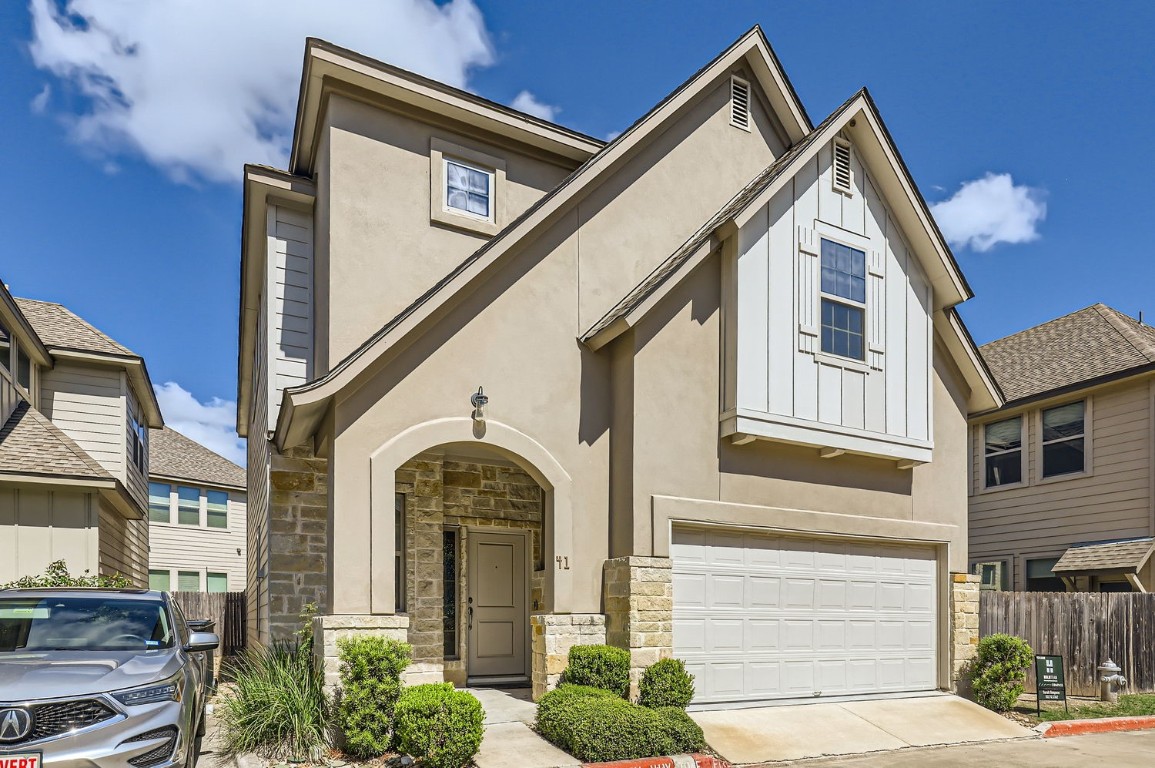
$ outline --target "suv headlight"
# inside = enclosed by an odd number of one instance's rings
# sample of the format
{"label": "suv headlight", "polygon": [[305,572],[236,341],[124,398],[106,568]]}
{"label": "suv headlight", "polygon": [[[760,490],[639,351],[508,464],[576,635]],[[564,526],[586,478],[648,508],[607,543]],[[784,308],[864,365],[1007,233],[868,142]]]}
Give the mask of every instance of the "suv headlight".
{"label": "suv headlight", "polygon": [[140,687],[112,693],[110,695],[123,705],[132,706],[168,701],[180,701],[182,694],[181,685],[183,676],[179,673],[166,680]]}

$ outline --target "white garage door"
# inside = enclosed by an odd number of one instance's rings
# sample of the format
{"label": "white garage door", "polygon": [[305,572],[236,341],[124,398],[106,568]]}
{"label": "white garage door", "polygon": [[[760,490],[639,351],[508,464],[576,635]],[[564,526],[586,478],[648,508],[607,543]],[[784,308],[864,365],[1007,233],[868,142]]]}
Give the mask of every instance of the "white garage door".
{"label": "white garage door", "polygon": [[696,703],[793,699],[931,690],[936,689],[936,560],[933,548],[822,541],[728,530],[687,528],[674,530],[672,547],[674,590],[674,653],[696,677]]}

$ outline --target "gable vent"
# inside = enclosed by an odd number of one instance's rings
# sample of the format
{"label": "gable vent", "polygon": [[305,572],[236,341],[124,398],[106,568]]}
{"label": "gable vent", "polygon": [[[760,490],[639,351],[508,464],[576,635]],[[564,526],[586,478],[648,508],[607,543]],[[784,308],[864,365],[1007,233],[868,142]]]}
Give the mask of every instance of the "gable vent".
{"label": "gable vent", "polygon": [[853,183],[851,161],[851,145],[843,139],[835,139],[833,147],[833,188],[838,191],[851,194],[853,189]]}
{"label": "gable vent", "polygon": [[738,77],[731,77],[731,125],[746,130],[750,130],[750,83]]}

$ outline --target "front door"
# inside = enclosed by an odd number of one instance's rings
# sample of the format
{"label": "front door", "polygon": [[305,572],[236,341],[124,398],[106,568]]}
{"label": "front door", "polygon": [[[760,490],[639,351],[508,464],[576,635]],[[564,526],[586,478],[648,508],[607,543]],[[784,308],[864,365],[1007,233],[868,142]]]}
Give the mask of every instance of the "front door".
{"label": "front door", "polygon": [[473,678],[515,678],[527,675],[526,538],[522,533],[482,533],[471,530],[469,534],[467,615],[468,619],[468,677]]}

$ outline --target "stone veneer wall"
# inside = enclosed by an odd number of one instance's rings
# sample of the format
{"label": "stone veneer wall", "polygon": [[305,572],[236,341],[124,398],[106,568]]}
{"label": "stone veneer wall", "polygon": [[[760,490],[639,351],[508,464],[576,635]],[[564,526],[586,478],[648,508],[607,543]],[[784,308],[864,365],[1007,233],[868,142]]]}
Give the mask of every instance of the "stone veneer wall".
{"label": "stone veneer wall", "polygon": [[270,470],[268,586],[270,639],[288,639],[301,629],[301,615],[309,605],[315,605],[317,613],[325,613],[328,605],[326,562],[328,542],[328,460],[314,457],[311,447],[297,447],[282,454],[273,449],[270,456]]}
{"label": "stone veneer wall", "polygon": [[606,617],[601,614],[540,614],[531,616],[532,638],[532,697],[535,701],[558,684],[561,674],[567,666],[569,649],[579,645],[597,645],[606,643]]}
{"label": "stone veneer wall", "polygon": [[976,656],[979,637],[979,609],[981,576],[975,574],[959,573],[951,573],[951,582],[950,610],[951,618],[951,681],[952,689],[966,693],[969,686],[964,674],[965,667]]}
{"label": "stone veneer wall", "polygon": [[673,655],[673,602],[672,561],[668,558],[646,557],[621,557],[605,561],[604,570],[606,629],[606,644],[631,650],[631,696],[636,696],[638,683],[645,668],[659,660]]}
{"label": "stone veneer wall", "polygon": [[[543,608],[541,553],[543,494],[536,482],[519,467],[449,459],[438,453],[424,453],[401,466],[395,473],[396,492],[405,495],[406,589],[404,612],[410,617],[408,640],[413,646],[412,679],[447,679],[464,686],[467,651],[466,590],[468,526],[531,530],[533,577],[528,611]],[[444,658],[443,592],[444,576],[443,530],[448,526],[459,527],[457,573],[458,659]]]}

